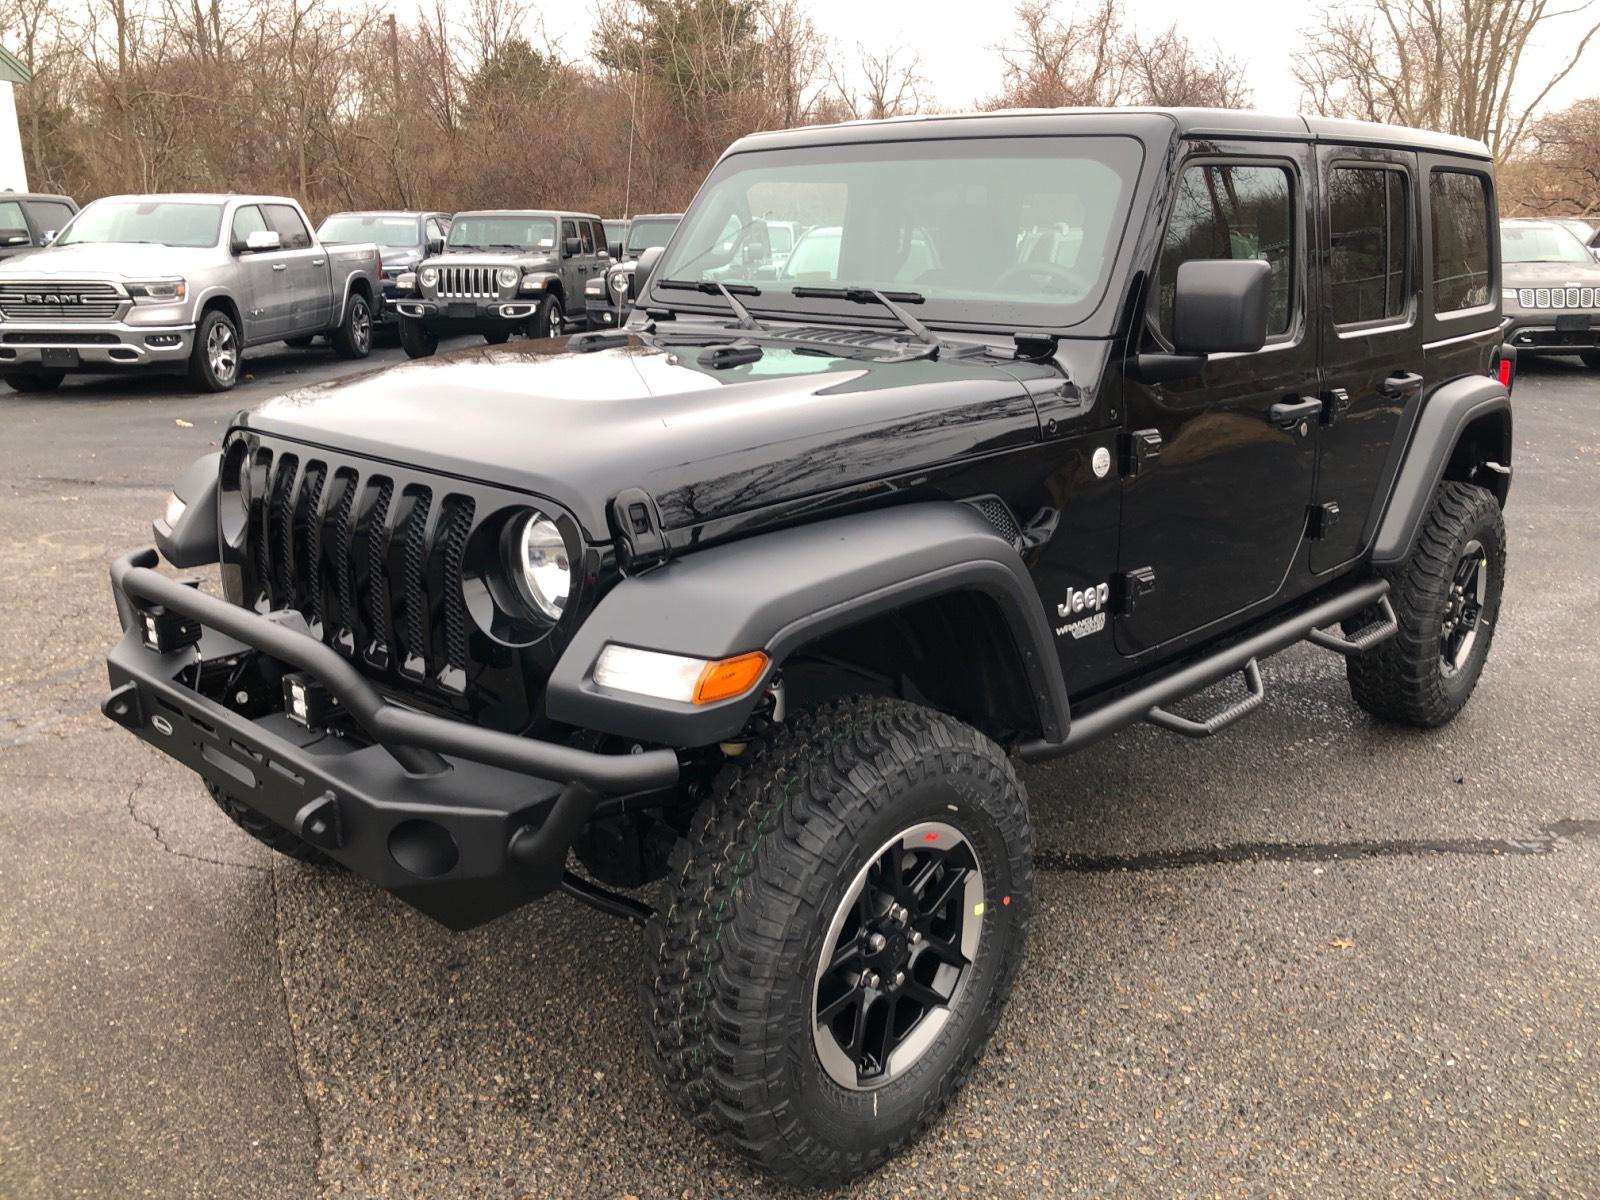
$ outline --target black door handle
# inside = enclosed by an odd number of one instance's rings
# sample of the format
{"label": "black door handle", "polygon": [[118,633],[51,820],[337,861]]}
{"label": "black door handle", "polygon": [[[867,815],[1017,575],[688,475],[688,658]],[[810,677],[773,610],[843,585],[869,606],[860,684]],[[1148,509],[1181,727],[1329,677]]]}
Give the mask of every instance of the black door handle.
{"label": "black door handle", "polygon": [[1417,394],[1422,389],[1423,377],[1419,374],[1402,370],[1393,374],[1386,378],[1377,390],[1384,399],[1398,400],[1407,399]]}
{"label": "black door handle", "polygon": [[1319,416],[1323,408],[1322,400],[1315,398],[1301,398],[1277,402],[1271,406],[1269,413],[1272,423],[1284,429],[1292,429],[1303,421]]}

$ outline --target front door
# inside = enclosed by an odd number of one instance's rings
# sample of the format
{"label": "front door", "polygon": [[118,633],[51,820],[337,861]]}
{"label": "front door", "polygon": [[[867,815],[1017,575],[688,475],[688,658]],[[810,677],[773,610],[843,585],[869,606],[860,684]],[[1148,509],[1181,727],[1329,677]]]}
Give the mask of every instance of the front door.
{"label": "front door", "polygon": [[1268,342],[1259,352],[1214,354],[1197,376],[1163,384],[1129,384],[1125,416],[1128,439],[1120,560],[1124,586],[1131,593],[1147,577],[1149,586],[1115,621],[1118,649],[1132,655],[1212,624],[1278,595],[1300,551],[1311,501],[1318,427],[1316,417],[1300,415],[1316,404],[1318,373],[1315,327],[1307,314],[1313,239],[1314,164],[1309,147],[1209,143],[1182,163],[1150,295],[1143,344],[1147,350],[1170,349],[1172,297],[1179,264],[1192,259],[1263,259],[1272,266]]}
{"label": "front door", "polygon": [[1423,360],[1417,247],[1420,243],[1415,154],[1403,151],[1324,145],[1317,151],[1326,213],[1318,233],[1327,263],[1327,285],[1317,318],[1323,347],[1322,421],[1317,484],[1318,536],[1310,546],[1310,565],[1316,573],[1334,569],[1357,556],[1370,538],[1403,448],[1401,432],[1409,427],[1421,402]]}
{"label": "front door", "polygon": [[267,232],[271,229],[258,205],[244,205],[235,210],[231,228],[231,237],[242,283],[237,297],[244,323],[242,337],[247,344],[257,344],[286,336],[285,326],[289,313],[289,294],[286,281],[289,267],[283,250],[251,252],[242,249],[251,233]]}

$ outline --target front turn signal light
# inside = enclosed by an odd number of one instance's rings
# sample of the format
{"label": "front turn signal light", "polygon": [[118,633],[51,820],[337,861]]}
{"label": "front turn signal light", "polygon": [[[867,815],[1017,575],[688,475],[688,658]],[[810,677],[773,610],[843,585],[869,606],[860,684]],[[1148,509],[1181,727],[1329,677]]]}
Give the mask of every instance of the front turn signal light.
{"label": "front turn signal light", "polygon": [[602,687],[686,704],[705,705],[735,698],[749,692],[762,678],[769,661],[765,653],[757,651],[717,660],[709,660],[608,643],[600,654],[593,672],[593,681]]}

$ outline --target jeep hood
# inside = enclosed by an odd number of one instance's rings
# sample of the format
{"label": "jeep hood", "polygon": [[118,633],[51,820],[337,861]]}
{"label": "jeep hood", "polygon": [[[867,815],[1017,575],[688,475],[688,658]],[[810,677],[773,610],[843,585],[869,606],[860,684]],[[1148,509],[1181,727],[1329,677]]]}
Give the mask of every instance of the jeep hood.
{"label": "jeep hood", "polygon": [[669,530],[1038,440],[1040,419],[1022,377],[1033,372],[1032,387],[1061,387],[1058,372],[973,358],[891,363],[813,355],[770,346],[756,363],[721,369],[700,365],[698,345],[656,349],[639,344],[589,353],[570,352],[563,344],[525,343],[463,350],[292,392],[241,418],[242,426],[268,434],[516,489],[548,498],[572,512],[592,540],[609,541],[605,506],[622,488],[640,486],[655,497]]}
{"label": "jeep hood", "polygon": [[1600,286],[1600,262],[1585,263],[1553,262],[1502,263],[1502,287]]}

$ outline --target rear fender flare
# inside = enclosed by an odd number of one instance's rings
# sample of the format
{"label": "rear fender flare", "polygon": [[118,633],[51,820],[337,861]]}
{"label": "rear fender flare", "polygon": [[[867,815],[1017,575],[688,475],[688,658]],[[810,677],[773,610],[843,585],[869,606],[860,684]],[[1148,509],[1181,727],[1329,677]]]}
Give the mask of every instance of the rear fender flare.
{"label": "rear fender flare", "polygon": [[[1509,468],[1511,452],[1511,403],[1507,389],[1494,378],[1469,375],[1442,385],[1429,395],[1421,411],[1394,484],[1374,541],[1373,563],[1387,567],[1404,561],[1410,554],[1432,498],[1447,472],[1485,483],[1504,505],[1509,478],[1497,475],[1493,480],[1476,479],[1473,473],[1482,463],[1460,464],[1456,451],[1462,445],[1493,447],[1496,463]],[[1480,452],[1475,457],[1489,459]]]}
{"label": "rear fender flare", "polygon": [[[1045,739],[1064,739],[1069,725],[1068,700],[1049,625],[1029,573],[1014,548],[970,507],[952,502],[922,502],[771,532],[697,552],[616,584],[581,626],[553,670],[546,697],[546,714],[558,722],[674,747],[708,745],[735,737],[747,722],[772,675],[792,651],[828,633],[924,599],[951,592],[978,591],[993,600],[1015,645]],[[762,683],[741,698],[700,707],[602,688],[591,678],[597,658],[608,642],[702,659],[719,659],[760,649],[772,659]]]}

